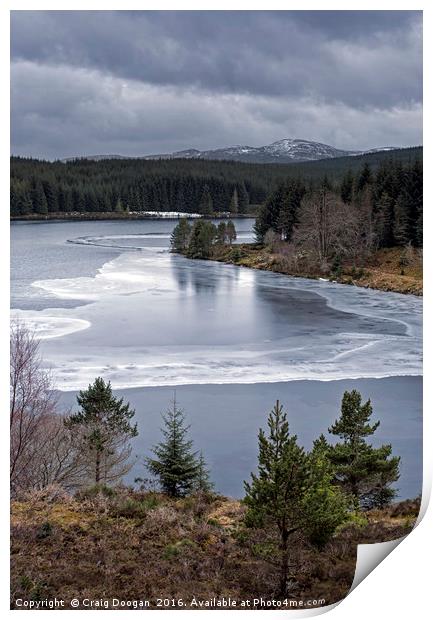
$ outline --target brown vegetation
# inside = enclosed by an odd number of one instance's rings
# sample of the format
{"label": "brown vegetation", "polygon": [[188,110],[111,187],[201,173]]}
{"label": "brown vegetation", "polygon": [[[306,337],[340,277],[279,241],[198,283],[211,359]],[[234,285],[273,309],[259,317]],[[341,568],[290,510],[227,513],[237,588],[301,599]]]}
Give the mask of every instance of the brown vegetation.
{"label": "brown vegetation", "polygon": [[[278,566],[272,566],[267,532],[247,529],[243,524],[244,508],[239,501],[217,496],[199,495],[175,500],[154,492],[136,492],[126,489],[111,490],[105,487],[95,488],[74,497],[68,495],[60,487],[52,486],[40,491],[27,493],[12,502],[12,582],[11,605],[19,598],[36,601],[55,597],[65,599],[67,609],[71,598],[145,600],[155,609],[158,598],[182,599],[184,607],[190,608],[193,597],[202,601],[232,597],[237,601],[262,597],[272,600],[278,580]],[[350,588],[356,564],[356,545],[395,539],[407,534],[413,526],[419,507],[418,500],[394,505],[383,511],[373,511],[356,518],[340,528],[321,553],[301,539],[296,541],[297,555],[290,588],[293,601],[321,600],[321,604],[330,604],[343,598]]]}
{"label": "brown vegetation", "polygon": [[361,262],[350,259],[343,260],[341,264],[337,266],[329,265],[321,269],[309,261],[307,256],[295,251],[294,245],[276,240],[268,245],[256,244],[240,244],[232,247],[222,246],[215,246],[212,256],[212,260],[263,270],[271,271],[299,277],[314,278],[327,278],[336,282],[387,291],[397,292],[407,294],[422,295],[423,289],[422,276],[422,251],[411,247],[384,248],[372,253],[370,257]]}

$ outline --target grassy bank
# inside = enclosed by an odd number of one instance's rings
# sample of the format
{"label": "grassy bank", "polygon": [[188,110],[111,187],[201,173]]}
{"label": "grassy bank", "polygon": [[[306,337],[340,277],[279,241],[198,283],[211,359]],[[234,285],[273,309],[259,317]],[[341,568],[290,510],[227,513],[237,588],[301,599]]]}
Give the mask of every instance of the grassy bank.
{"label": "grassy bank", "polygon": [[298,277],[315,278],[326,278],[336,282],[386,291],[391,291],[406,294],[422,295],[423,290],[422,275],[422,263],[419,257],[408,260],[404,257],[402,248],[388,248],[382,249],[375,253],[362,267],[354,267],[352,263],[342,263],[336,272],[325,273],[315,270],[303,268],[302,264],[295,270],[284,255],[274,252],[260,245],[254,244],[242,244],[233,246],[214,246],[211,260],[263,270],[276,272]]}
{"label": "grassy bank", "polygon": [[[80,497],[72,497],[53,487],[12,502],[12,583],[11,606],[17,608],[16,599],[39,601],[56,597],[65,600],[67,609],[71,598],[108,599],[110,608],[114,606],[111,599],[148,601],[150,608],[158,608],[158,598],[175,600],[168,606],[194,608],[193,600],[208,601],[211,608],[217,607],[213,599],[230,598],[238,602],[258,598],[272,599],[276,584],[278,567],[272,564],[272,549],[266,532],[246,529],[243,524],[244,509],[239,501],[219,496],[196,496],[175,500],[158,493],[124,490],[102,494],[88,493]],[[356,564],[356,545],[395,539],[407,534],[413,526],[419,507],[418,501],[406,501],[383,510],[366,513],[340,529],[323,550],[319,552],[300,539],[293,546],[293,601],[316,601],[315,605],[326,605],[344,598],[350,588]]]}

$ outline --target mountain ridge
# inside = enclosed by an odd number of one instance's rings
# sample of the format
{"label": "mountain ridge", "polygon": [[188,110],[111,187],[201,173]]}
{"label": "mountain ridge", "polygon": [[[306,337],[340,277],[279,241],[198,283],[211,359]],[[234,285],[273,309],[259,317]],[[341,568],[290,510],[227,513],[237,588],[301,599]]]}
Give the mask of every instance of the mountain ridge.
{"label": "mountain ridge", "polygon": [[323,143],[308,140],[285,138],[264,146],[254,147],[246,145],[236,145],[217,149],[201,150],[191,148],[162,154],[154,154],[135,157],[111,154],[105,155],[81,156],[62,159],[63,163],[83,159],[98,161],[109,159],[143,159],[147,160],[168,159],[181,159],[228,160],[256,163],[296,163],[350,156],[354,156],[383,151],[397,150],[402,147],[386,146],[363,150],[352,150],[340,149]]}

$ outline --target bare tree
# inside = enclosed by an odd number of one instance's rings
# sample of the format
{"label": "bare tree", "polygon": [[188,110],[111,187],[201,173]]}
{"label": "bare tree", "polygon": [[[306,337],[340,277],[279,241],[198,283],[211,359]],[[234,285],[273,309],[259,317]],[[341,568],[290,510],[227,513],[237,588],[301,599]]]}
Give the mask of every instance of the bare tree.
{"label": "bare tree", "polygon": [[345,203],[335,194],[325,187],[309,194],[302,202],[298,225],[294,235],[294,243],[297,248],[324,272],[328,270],[330,260],[335,256],[354,259],[365,254],[367,233],[361,225],[362,214],[353,206]]}
{"label": "bare tree", "polygon": [[42,362],[39,352],[39,343],[29,331],[21,324],[17,323],[12,325],[10,343],[10,479],[12,492],[19,488],[32,487],[33,463],[36,456],[39,435],[42,430],[42,423],[48,416],[52,416],[55,410],[57,402],[53,392],[49,373],[42,366]]}
{"label": "bare tree", "polygon": [[85,461],[80,451],[78,434],[68,430],[64,424],[65,416],[58,414],[58,404],[50,374],[44,367],[39,351],[39,342],[23,324],[17,322],[12,325],[10,341],[10,481],[12,494],[31,489],[39,489],[53,483],[57,483],[68,489],[78,488],[88,481]]}
{"label": "bare tree", "polygon": [[40,430],[34,440],[34,457],[32,467],[33,474],[31,478],[31,487],[40,489],[53,484],[57,484],[70,491],[87,486],[92,483],[88,471],[87,461],[81,451],[81,441],[77,433],[72,433],[65,425],[66,415],[54,414],[43,418],[40,424]]}

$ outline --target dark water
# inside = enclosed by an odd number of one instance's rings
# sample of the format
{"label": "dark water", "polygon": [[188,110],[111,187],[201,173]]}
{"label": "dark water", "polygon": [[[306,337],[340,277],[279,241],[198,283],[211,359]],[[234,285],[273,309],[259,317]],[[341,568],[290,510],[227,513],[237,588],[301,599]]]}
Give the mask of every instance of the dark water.
{"label": "dark water", "polygon": [[[291,433],[296,433],[301,444],[308,449],[322,431],[332,442],[327,430],[339,415],[339,407],[344,390],[358,389],[365,398],[372,398],[375,419],[382,422],[371,441],[376,446],[391,442],[395,455],[401,456],[401,477],[396,486],[401,498],[415,497],[422,491],[422,405],[420,397],[422,386],[422,377],[393,377],[385,379],[370,379],[327,381],[305,381],[244,385],[189,385],[176,387],[176,400],[187,416],[196,449],[202,449],[212,472],[212,478],[218,490],[230,496],[239,497],[243,495],[243,480],[247,480],[257,464],[257,434],[260,427],[265,428],[267,416],[278,398],[288,414]],[[135,465],[127,479],[132,483],[135,477],[147,477],[142,456],[150,456],[150,448],[161,439],[161,413],[165,412],[173,398],[173,388],[168,387],[124,389],[118,392],[135,408],[140,435],[134,442]],[[62,403],[67,408],[75,405],[75,393],[62,392]]]}
{"label": "dark water", "polygon": [[[161,413],[166,407],[176,386],[178,399],[187,412],[197,446],[203,449],[211,465],[213,477],[220,492],[240,495],[243,481],[255,464],[257,431],[277,397],[287,406],[292,427],[306,447],[336,419],[343,389],[359,388],[365,398],[371,396],[381,424],[375,440],[394,444],[394,451],[402,457],[402,475],[398,485],[402,497],[415,496],[421,489],[421,335],[422,301],[414,297],[288,277],[205,261],[193,261],[168,253],[169,237],[175,221],[152,221],[32,223],[12,225],[12,306],[16,315],[35,329],[42,340],[42,353],[67,404],[74,400],[73,391],[85,387],[98,374],[109,380],[136,408],[140,431],[135,447],[137,454],[146,453],[157,439]],[[235,221],[240,242],[252,239],[252,220]]]}

